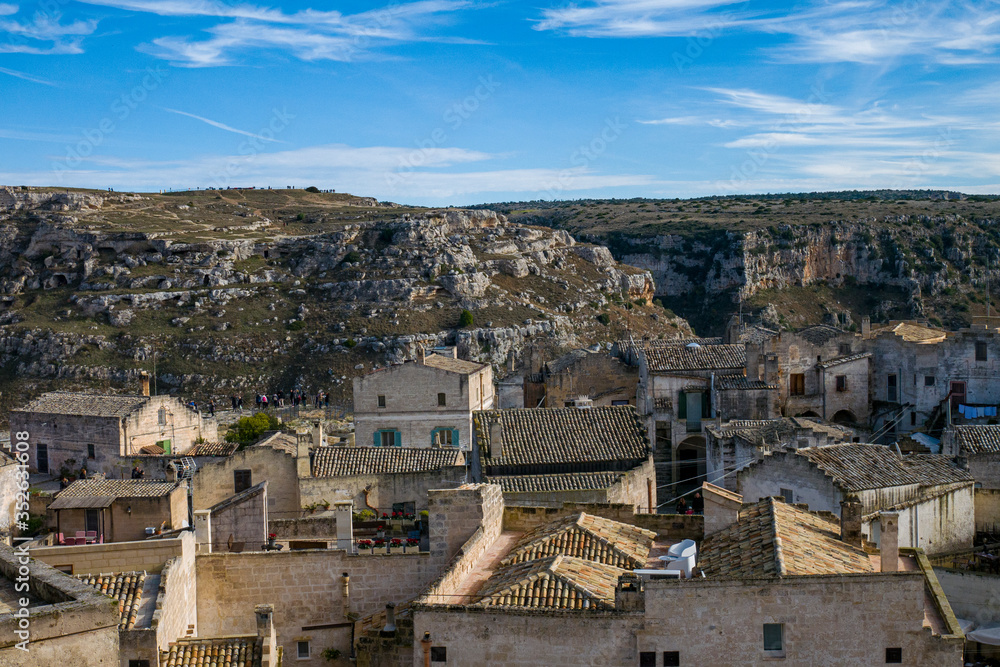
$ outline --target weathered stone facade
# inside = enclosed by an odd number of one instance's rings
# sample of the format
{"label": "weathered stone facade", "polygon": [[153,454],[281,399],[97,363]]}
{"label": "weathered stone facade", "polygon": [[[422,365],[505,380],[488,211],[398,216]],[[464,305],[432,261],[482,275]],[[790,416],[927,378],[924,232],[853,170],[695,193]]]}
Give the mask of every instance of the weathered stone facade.
{"label": "weathered stone facade", "polygon": [[[236,483],[237,471],[249,471],[249,485],[255,485],[266,480],[268,484],[268,514],[273,518],[295,518],[301,514],[297,455],[286,450],[265,445],[255,445],[241,450],[230,456],[207,463],[198,468],[192,480],[193,510],[208,509],[237,493]],[[241,480],[245,480],[245,473],[240,472]]]}

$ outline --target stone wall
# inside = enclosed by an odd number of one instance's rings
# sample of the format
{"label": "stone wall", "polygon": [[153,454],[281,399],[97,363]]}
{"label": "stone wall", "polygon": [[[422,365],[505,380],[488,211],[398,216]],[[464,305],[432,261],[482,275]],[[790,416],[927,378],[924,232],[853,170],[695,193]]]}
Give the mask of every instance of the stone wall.
{"label": "stone wall", "polygon": [[336,538],[336,516],[326,516],[304,517],[296,519],[268,519],[268,532],[277,534],[279,540],[306,538]]}
{"label": "stone wall", "polygon": [[193,510],[208,509],[236,493],[234,471],[239,470],[251,470],[251,486],[268,480],[268,515],[273,518],[295,518],[301,515],[301,508],[296,457],[285,451],[264,445],[248,447],[228,457],[208,463],[198,468],[193,478]]}
{"label": "stone wall", "polygon": [[219,440],[216,420],[183,404],[178,398],[170,396],[152,396],[149,402],[123,420],[124,440],[121,456],[129,456],[138,452],[142,447],[166,440],[170,440],[170,453],[178,454],[188,451],[199,438],[211,442]]}
{"label": "stone wall", "polygon": [[230,541],[243,544],[247,550],[257,550],[267,541],[268,531],[268,513],[267,509],[268,489],[268,481],[264,480],[253,487],[210,508],[211,536],[211,547],[213,552],[226,552]]}
{"label": "stone wall", "polygon": [[974,495],[975,513],[975,527],[977,531],[986,531],[997,532],[997,528],[1000,527],[1000,489],[992,488],[977,488]]}
{"label": "stone wall", "polygon": [[[974,486],[970,483],[957,489],[954,485],[941,487],[937,494],[928,489],[926,499],[904,504],[899,511],[899,547],[920,547],[929,555],[951,552],[971,548],[975,537],[974,504]],[[872,541],[879,543],[878,518],[865,519],[862,530]]]}
{"label": "stone wall", "polygon": [[591,353],[587,352],[571,365],[557,373],[546,374],[545,379],[546,407],[561,408],[581,395],[593,399],[594,406],[610,406],[616,401],[626,401],[631,405],[635,405],[639,374],[637,369],[606,353]]}
{"label": "stone wall", "polygon": [[[182,529],[188,520],[187,506],[188,502],[186,486],[182,484],[165,496],[153,497],[120,498],[104,511],[104,538],[106,542],[126,542],[143,540],[146,536],[146,528],[151,527],[160,528],[164,521],[168,529]],[[64,509],[58,511],[58,519],[51,515],[48,522],[65,535],[72,535],[86,528],[86,509]]]}
{"label": "stone wall", "polygon": [[183,537],[176,538],[105,544],[39,547],[30,549],[31,556],[56,568],[71,566],[71,574],[94,574],[138,570],[159,574],[167,561],[183,554]]}
{"label": "stone wall", "polygon": [[[48,470],[56,476],[64,466],[72,472],[78,472],[83,466],[90,472],[104,472],[110,476],[119,477],[119,458],[123,451],[123,433],[120,419],[113,417],[108,418],[80,416],[50,415],[12,411],[10,415],[11,433],[25,431],[29,433],[29,466],[32,471],[38,471],[37,445],[45,445],[48,453]],[[95,459],[88,458],[88,444],[94,444]]]}
{"label": "stone wall", "polygon": [[197,581],[195,563],[195,537],[193,532],[187,531],[181,537],[181,554],[167,561],[161,573],[161,578],[151,627],[155,631],[157,646],[162,650],[171,642],[185,636],[189,626],[193,626],[196,635],[199,634],[197,614]]}
{"label": "stone wall", "polygon": [[943,590],[955,614],[959,618],[973,621],[979,626],[1000,622],[1000,577],[990,574],[935,567],[934,571]]}
{"label": "stone wall", "polygon": [[21,626],[13,613],[0,613],[0,665],[7,667],[35,667],[53,665],[72,665],[76,667],[111,667],[119,663],[118,603],[87,585],[55,570],[41,562],[28,560],[9,547],[0,546],[0,578],[13,582],[19,575],[20,568],[26,567],[31,596],[35,599],[30,607],[27,621],[30,637],[27,652],[15,647],[20,638],[14,633]]}
{"label": "stone wall", "polygon": [[657,502],[656,477],[654,463],[650,459],[628,472],[617,482],[608,488],[559,491],[508,492],[503,495],[506,504],[533,507],[562,507],[564,503],[607,503],[632,505],[636,511],[647,511],[651,507],[655,509]]}
{"label": "stone wall", "polygon": [[1000,453],[986,453],[988,454],[965,455],[968,466],[968,470],[983,490],[996,490],[1000,489]]}
{"label": "stone wall", "polygon": [[632,506],[627,504],[612,504],[564,503],[562,508],[510,506],[504,507],[503,530],[517,532],[526,532],[560,518],[582,512],[641,527],[656,532],[660,538],[674,540],[690,539],[701,540],[704,533],[704,515],[648,514],[643,513],[635,514]]}
{"label": "stone wall", "polygon": [[[825,369],[821,374],[823,385],[823,398],[819,415],[823,420],[850,423],[867,424],[870,416],[869,385],[869,364],[870,358],[865,358],[842,364]],[[839,376],[844,377],[845,390],[838,390],[837,385]]]}
{"label": "stone wall", "polygon": [[298,481],[302,506],[325,501],[352,500],[358,510],[368,508],[389,513],[394,503],[413,502],[417,511],[427,509],[428,493],[431,489],[452,488],[466,481],[466,470],[464,466],[451,466],[437,470],[395,474],[300,478]]}
{"label": "stone wall", "polygon": [[0,534],[10,530],[14,522],[21,478],[19,474],[19,469],[13,460],[4,458],[0,462]]}
{"label": "stone wall", "polygon": [[451,559],[468,539],[481,527],[489,541],[493,541],[502,530],[504,522],[504,502],[500,485],[482,484],[468,484],[456,489],[444,490],[434,490],[429,493],[429,521],[432,528],[430,544],[431,552],[446,559]]}

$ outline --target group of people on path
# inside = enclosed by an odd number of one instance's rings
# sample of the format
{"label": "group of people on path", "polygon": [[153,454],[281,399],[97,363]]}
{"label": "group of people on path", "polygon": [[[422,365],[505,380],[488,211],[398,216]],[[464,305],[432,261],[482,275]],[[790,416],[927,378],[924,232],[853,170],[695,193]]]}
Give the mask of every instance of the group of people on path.
{"label": "group of people on path", "polygon": [[[292,390],[287,397],[288,402],[296,407],[303,406],[308,406],[311,400],[315,408],[329,407],[330,399],[329,392],[317,391],[315,395],[311,396],[304,391]],[[258,411],[274,407],[286,407],[286,394],[280,390],[270,395],[266,394],[255,394],[255,406]],[[230,398],[232,410],[243,412],[244,406],[242,394],[232,394]],[[214,416],[214,404],[212,413]]]}

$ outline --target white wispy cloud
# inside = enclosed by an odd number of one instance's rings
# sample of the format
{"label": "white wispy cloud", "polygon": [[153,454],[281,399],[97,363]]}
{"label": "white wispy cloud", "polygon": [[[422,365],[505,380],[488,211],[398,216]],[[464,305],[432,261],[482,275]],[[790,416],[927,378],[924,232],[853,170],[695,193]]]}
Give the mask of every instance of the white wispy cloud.
{"label": "white wispy cloud", "polygon": [[347,15],[337,11],[304,10],[290,13],[277,9],[247,4],[226,4],[213,0],[78,0],[87,4],[175,17],[205,17],[228,20],[204,30],[208,38],[191,35],[168,35],[155,38],[141,50],[180,65],[203,67],[233,64],[237,54],[252,48],[284,50],[305,61],[323,60],[348,61],[357,59],[381,45],[422,41],[436,41],[452,43],[482,43],[477,40],[460,37],[435,35],[432,27],[443,17],[472,6],[472,0],[420,0]]}
{"label": "white wispy cloud", "polygon": [[0,16],[11,15],[18,13],[19,7],[16,5],[5,3],[0,3]]}
{"label": "white wispy cloud", "polygon": [[0,74],[11,76],[31,82],[54,87],[58,86],[55,83],[23,72],[0,67]]}
{"label": "white wispy cloud", "polygon": [[916,58],[952,66],[990,63],[995,61],[1000,43],[1000,6],[994,1],[977,4],[954,0],[900,3],[889,0],[817,0],[780,9],[757,8],[745,2],[738,3],[721,0],[592,0],[583,4],[542,9],[541,18],[534,24],[535,30],[556,31],[579,37],[605,38],[697,36],[712,41],[721,36],[738,32],[755,32],[787,36],[791,42],[769,51],[773,59],[786,62],[886,64],[904,58]]}
{"label": "white wispy cloud", "polygon": [[[18,20],[11,18],[0,19],[0,53],[19,53],[45,55],[78,54],[83,52],[81,45],[83,37],[93,34],[98,24],[98,20],[79,20],[63,23],[61,14],[57,12],[53,13],[37,12],[27,20]],[[19,7],[3,3],[0,7],[0,16],[12,16],[16,14]]]}
{"label": "white wispy cloud", "polygon": [[214,127],[230,132],[258,139],[266,142],[275,143],[287,143],[273,138],[266,137],[250,132],[231,127],[223,123],[190,113],[170,108],[164,108],[165,111],[195,119]]}

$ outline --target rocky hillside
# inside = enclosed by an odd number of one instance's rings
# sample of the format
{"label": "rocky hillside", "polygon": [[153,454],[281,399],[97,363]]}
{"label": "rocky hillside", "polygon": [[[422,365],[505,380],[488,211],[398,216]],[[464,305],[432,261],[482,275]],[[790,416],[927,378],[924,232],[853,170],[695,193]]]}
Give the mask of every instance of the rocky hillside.
{"label": "rocky hillside", "polygon": [[[0,387],[5,408],[45,388],[124,387],[143,369],[155,372],[158,390],[220,400],[234,391],[327,390],[341,403],[349,401],[351,376],[415,355],[416,344],[458,344],[462,356],[493,363],[501,375],[511,361],[518,365],[532,346],[551,356],[569,348],[608,342],[626,334],[664,336],[691,335],[687,323],[652,302],[656,287],[649,271],[617,263],[606,247],[576,242],[568,232],[513,223],[491,211],[413,209],[340,194],[302,191],[208,191],[147,195],[11,188],[0,189]],[[463,309],[473,314],[473,325],[458,327]]]}
{"label": "rocky hillside", "polygon": [[926,317],[945,326],[963,326],[986,309],[986,286],[1000,277],[1000,202],[992,198],[969,198],[950,193],[881,192],[877,193],[837,193],[785,196],[714,198],[695,200],[648,200],[497,204],[513,220],[568,230],[579,238],[608,245],[618,260],[651,273],[664,304],[691,321],[700,334],[718,333],[730,314],[740,309],[768,308],[773,325],[795,326],[819,320],[838,321],[847,325],[867,314],[877,321],[895,317]]}

